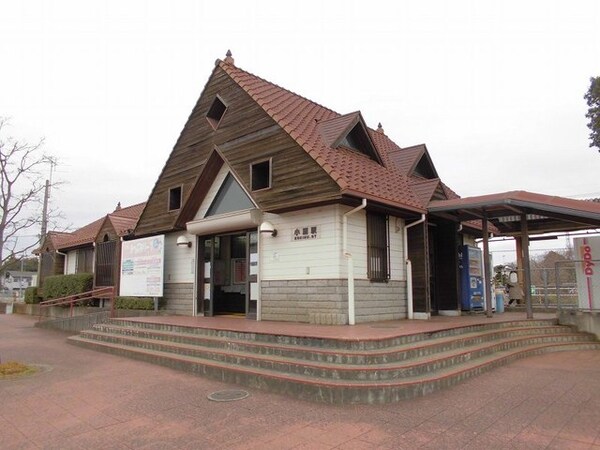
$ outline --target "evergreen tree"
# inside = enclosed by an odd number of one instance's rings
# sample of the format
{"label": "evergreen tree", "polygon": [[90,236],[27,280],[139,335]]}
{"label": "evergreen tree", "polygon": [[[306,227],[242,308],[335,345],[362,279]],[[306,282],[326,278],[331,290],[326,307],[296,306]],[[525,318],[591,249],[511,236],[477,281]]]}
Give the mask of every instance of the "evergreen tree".
{"label": "evergreen tree", "polygon": [[596,147],[600,153],[600,77],[592,77],[590,80],[590,86],[588,91],[584,97],[589,107],[586,118],[591,119],[587,126],[591,129],[590,138],[591,142],[589,147]]}

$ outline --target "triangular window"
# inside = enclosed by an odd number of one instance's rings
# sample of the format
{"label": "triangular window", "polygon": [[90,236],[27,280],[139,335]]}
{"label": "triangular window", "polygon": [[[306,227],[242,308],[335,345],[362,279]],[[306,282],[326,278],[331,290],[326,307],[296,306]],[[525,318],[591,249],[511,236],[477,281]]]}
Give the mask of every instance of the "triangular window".
{"label": "triangular window", "polygon": [[228,174],[225,179],[207,212],[205,216],[207,217],[222,214],[250,209],[255,207],[252,201],[232,175]]}
{"label": "triangular window", "polygon": [[424,155],[423,155],[416,166],[413,172],[414,175],[422,177],[427,179],[431,179],[438,178],[438,176],[429,159]]}
{"label": "triangular window", "polygon": [[367,133],[359,121],[351,130],[340,142],[340,146],[346,147],[364,154],[372,158],[379,159],[375,157],[377,154],[375,149]]}
{"label": "triangular window", "polygon": [[218,127],[226,111],[227,107],[223,101],[217,96],[216,96],[207,113],[206,116],[207,119],[212,128],[216,130]]}

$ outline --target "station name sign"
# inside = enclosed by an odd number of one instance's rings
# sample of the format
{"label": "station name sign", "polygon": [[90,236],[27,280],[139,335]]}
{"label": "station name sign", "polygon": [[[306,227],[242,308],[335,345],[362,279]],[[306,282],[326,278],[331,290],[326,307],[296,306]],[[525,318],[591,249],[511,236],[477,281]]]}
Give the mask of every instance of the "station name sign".
{"label": "station name sign", "polygon": [[307,226],[299,227],[293,229],[292,238],[293,241],[300,241],[316,239],[319,237],[319,227],[315,225],[311,226]]}

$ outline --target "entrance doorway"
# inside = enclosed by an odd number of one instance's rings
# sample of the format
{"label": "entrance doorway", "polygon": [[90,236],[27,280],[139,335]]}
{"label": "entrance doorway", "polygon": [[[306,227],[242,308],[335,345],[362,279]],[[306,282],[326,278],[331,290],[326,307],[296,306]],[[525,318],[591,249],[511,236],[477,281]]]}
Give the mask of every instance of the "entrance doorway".
{"label": "entrance doorway", "polygon": [[200,266],[198,284],[197,312],[206,316],[221,315],[235,315],[250,318],[256,318],[257,305],[258,245],[258,238],[257,231],[249,231],[205,237],[199,237],[198,254],[198,260],[203,262]]}

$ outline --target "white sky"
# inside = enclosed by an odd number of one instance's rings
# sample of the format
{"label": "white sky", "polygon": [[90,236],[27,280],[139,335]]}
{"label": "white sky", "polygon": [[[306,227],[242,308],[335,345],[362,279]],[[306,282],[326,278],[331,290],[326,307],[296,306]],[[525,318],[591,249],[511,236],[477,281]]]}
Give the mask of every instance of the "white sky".
{"label": "white sky", "polygon": [[425,142],[442,179],[462,196],[519,189],[578,198],[600,197],[600,154],[589,146],[584,96],[591,76],[600,75],[600,1],[547,1],[296,1],[82,1],[0,0],[0,116],[11,116],[12,134],[33,141],[45,136],[47,151],[58,157],[57,178],[69,182],[53,195],[52,202],[76,228],[110,212],[119,200],[124,206],[146,200],[216,61],[231,48],[236,65],[344,114],[359,109],[371,128],[381,121],[387,134],[402,147]]}

